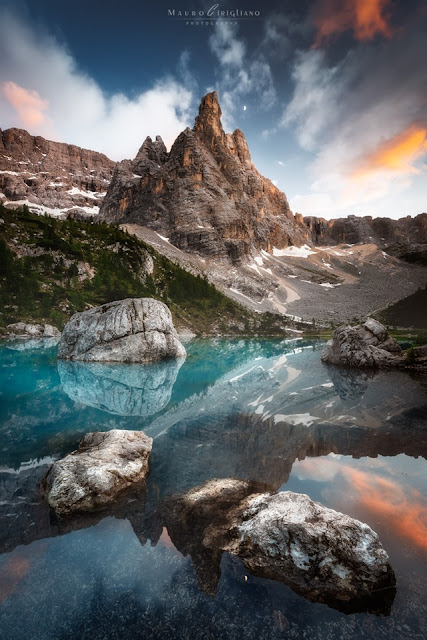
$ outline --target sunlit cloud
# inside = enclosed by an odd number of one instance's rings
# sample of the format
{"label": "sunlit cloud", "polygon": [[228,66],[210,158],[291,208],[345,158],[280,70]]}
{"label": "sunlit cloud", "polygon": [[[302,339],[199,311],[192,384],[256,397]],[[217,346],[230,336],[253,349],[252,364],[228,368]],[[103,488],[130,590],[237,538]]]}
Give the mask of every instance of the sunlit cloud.
{"label": "sunlit cloud", "polygon": [[319,46],[333,36],[348,30],[352,30],[355,38],[360,41],[371,40],[376,36],[390,37],[392,33],[389,21],[390,0],[320,0],[314,10],[314,20],[317,33],[316,34],[315,46]]}
{"label": "sunlit cloud", "polygon": [[[376,520],[381,520],[384,526],[397,537],[404,538],[423,551],[427,551],[427,503],[421,492],[411,487],[399,483],[392,478],[383,476],[378,473],[355,468],[339,460],[329,457],[308,459],[295,463],[293,471],[299,479],[309,479],[319,482],[329,482],[333,481],[341,487],[340,492],[344,491],[346,498],[357,505],[357,510],[366,513],[368,524],[371,516]],[[386,464],[381,466],[387,471]],[[344,483],[349,485],[343,490]]]}
{"label": "sunlit cloud", "polygon": [[2,84],[2,92],[12,107],[16,110],[22,126],[29,128],[33,128],[46,123],[46,111],[48,108],[48,101],[43,99],[37,91],[26,89],[10,81]]}
{"label": "sunlit cloud", "polygon": [[412,125],[389,140],[380,143],[376,149],[362,158],[352,176],[354,179],[360,179],[365,177],[373,172],[384,171],[402,174],[415,174],[420,172],[419,168],[415,166],[415,162],[427,153],[427,129],[416,125]]}
{"label": "sunlit cloud", "polygon": [[379,518],[387,524],[391,531],[413,543],[423,551],[427,551],[427,506],[425,500],[420,492],[414,489],[405,489],[395,481],[384,478],[378,475],[357,470],[347,466],[344,471],[345,477],[353,486],[359,495],[359,501],[362,508]]}

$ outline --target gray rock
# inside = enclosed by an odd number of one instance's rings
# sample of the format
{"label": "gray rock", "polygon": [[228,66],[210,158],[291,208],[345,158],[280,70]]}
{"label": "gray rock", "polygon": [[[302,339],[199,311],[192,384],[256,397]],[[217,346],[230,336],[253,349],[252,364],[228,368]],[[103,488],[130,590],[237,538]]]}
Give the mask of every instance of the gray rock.
{"label": "gray rock", "polygon": [[98,510],[114,502],[122,491],[135,483],[144,481],[148,468],[148,461],[153,441],[142,432],[122,430],[112,430],[107,432],[98,432],[88,433],[81,441],[78,449],[59,461],[53,463],[43,480],[43,486],[47,493],[49,503],[58,515],[71,515],[77,512]]}
{"label": "gray rock", "polygon": [[112,362],[152,362],[167,358],[177,358],[186,356],[186,350],[180,342],[172,321],[172,316],[167,306],[161,302],[150,298],[127,299],[106,304],[74,315],[64,328],[58,351],[58,358],[72,360]]}
{"label": "gray rock", "polygon": [[298,592],[313,601],[339,604],[369,599],[376,591],[395,587],[395,577],[386,552],[382,546],[376,533],[366,524],[314,502],[307,495],[290,492],[282,492],[274,495],[262,494],[249,498],[241,522],[237,527],[238,537],[230,546],[230,550],[239,555],[249,570],[256,575],[285,582]]}
{"label": "gray rock", "polygon": [[248,570],[254,575],[283,582],[310,601],[323,603],[343,611],[370,611],[378,613],[388,613],[395,594],[395,577],[386,552],[383,548],[376,533],[366,524],[314,502],[307,495],[290,492],[266,493],[266,487],[230,478],[211,480],[184,494],[167,498],[164,503],[164,521],[176,547],[185,555],[190,554],[201,588],[210,595],[215,595],[220,576],[221,556],[224,551],[240,557]]}
{"label": "gray rock", "polygon": [[339,327],[334,333],[332,340],[328,342],[322,356],[322,361],[330,364],[364,368],[385,368],[399,366],[402,362],[401,349],[397,342],[390,336],[384,326],[372,318],[368,318],[363,325]]}
{"label": "gray rock", "polygon": [[13,339],[14,337],[23,338],[56,338],[61,335],[60,331],[52,325],[48,324],[32,324],[23,322],[20,322],[7,325],[7,329],[9,332],[9,337]]}
{"label": "gray rock", "polygon": [[48,324],[44,325],[43,337],[48,338],[53,338],[60,337],[61,333],[57,328],[52,325]]}

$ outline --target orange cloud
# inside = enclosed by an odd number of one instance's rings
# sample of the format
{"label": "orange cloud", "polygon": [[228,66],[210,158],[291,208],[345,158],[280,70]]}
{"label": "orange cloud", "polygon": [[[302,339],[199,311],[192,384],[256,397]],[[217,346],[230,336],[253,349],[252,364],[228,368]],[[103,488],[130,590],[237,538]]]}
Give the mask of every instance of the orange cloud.
{"label": "orange cloud", "polygon": [[377,34],[386,37],[391,37],[391,28],[388,21],[389,17],[386,12],[390,4],[390,0],[320,0],[315,9],[314,20],[317,31],[315,46],[318,46],[333,35],[349,30],[353,30],[355,38],[360,41],[373,39]]}
{"label": "orange cloud", "polygon": [[372,474],[347,467],[344,474],[359,494],[359,503],[364,509],[378,517],[400,536],[409,540],[422,550],[427,552],[427,513],[425,501],[421,493],[414,489],[406,490],[394,481],[386,479],[376,474]]}
{"label": "orange cloud", "polygon": [[46,122],[46,116],[44,112],[48,109],[49,104],[47,100],[42,99],[37,91],[29,90],[10,81],[3,83],[2,88],[4,94],[9,103],[15,108],[24,127],[30,129],[41,125]]}
{"label": "orange cloud", "polygon": [[162,533],[158,541],[158,545],[166,547],[176,552],[176,554],[181,555],[182,555],[176,548],[169,535],[168,531],[166,527],[162,527]]}
{"label": "orange cloud", "polygon": [[372,152],[366,155],[359,163],[359,165],[351,177],[357,179],[382,170],[404,174],[416,174],[420,172],[414,165],[415,161],[427,152],[427,129],[417,125],[412,125],[392,138],[382,143]]}
{"label": "orange cloud", "polygon": [[[378,474],[357,469],[336,459],[326,458],[305,459],[296,463],[295,470],[298,476],[302,478],[311,478],[317,481],[331,481],[339,475],[346,480],[350,488],[349,494],[355,499],[359,510],[365,511],[376,519],[380,519],[385,526],[396,535],[405,538],[423,551],[427,553],[427,506],[425,498],[419,491],[407,486],[403,486],[394,480]],[[338,509],[342,508],[337,504]]]}
{"label": "orange cloud", "polygon": [[6,599],[16,588],[26,575],[30,567],[30,562],[28,558],[22,557],[18,554],[13,554],[6,562],[0,574],[0,602]]}

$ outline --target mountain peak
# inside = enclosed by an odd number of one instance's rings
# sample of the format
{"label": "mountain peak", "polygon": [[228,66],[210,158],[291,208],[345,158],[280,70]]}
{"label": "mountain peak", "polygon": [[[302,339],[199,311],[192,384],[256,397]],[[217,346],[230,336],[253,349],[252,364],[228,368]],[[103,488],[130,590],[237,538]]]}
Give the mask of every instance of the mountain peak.
{"label": "mountain peak", "polygon": [[134,162],[135,166],[142,162],[144,164],[148,160],[156,165],[162,165],[167,159],[168,155],[166,147],[160,135],[157,135],[155,141],[152,140],[150,136],[146,137],[135,158]]}
{"label": "mountain peak", "polygon": [[224,142],[225,140],[225,134],[221,122],[222,113],[218,98],[217,92],[213,91],[202,98],[199,109],[199,113],[195,120],[195,124],[193,130],[208,146],[212,147],[215,140],[219,138]]}

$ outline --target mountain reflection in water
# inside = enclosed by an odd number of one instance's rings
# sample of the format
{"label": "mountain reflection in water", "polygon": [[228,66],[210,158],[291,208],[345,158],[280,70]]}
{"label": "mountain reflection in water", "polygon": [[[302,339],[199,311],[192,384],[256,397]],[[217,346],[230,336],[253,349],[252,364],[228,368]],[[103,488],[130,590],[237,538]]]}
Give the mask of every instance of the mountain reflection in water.
{"label": "mountain reflection in water", "polygon": [[[0,482],[0,614],[8,638],[140,637],[153,638],[239,638],[244,637],[268,638],[305,637],[316,638],[417,638],[427,621],[424,598],[427,582],[424,560],[426,534],[425,503],[427,442],[425,390],[421,384],[403,372],[383,372],[374,376],[328,368],[320,363],[321,345],[298,342],[255,340],[219,340],[190,342],[185,363],[162,363],[151,370],[136,366],[68,366],[56,365],[53,350],[0,351],[2,388]],[[270,490],[290,490],[307,493],[314,499],[368,523],[378,534],[390,556],[398,581],[397,596],[387,619],[364,613],[348,616],[320,604],[310,603],[282,584],[249,575],[240,560],[223,553],[212,564],[196,535],[201,523],[181,521],[172,507],[177,496],[215,477],[233,477]],[[145,494],[126,497],[111,511],[63,522],[54,519],[38,490],[49,461],[75,449],[84,432],[115,428],[142,429],[154,438]]]}

